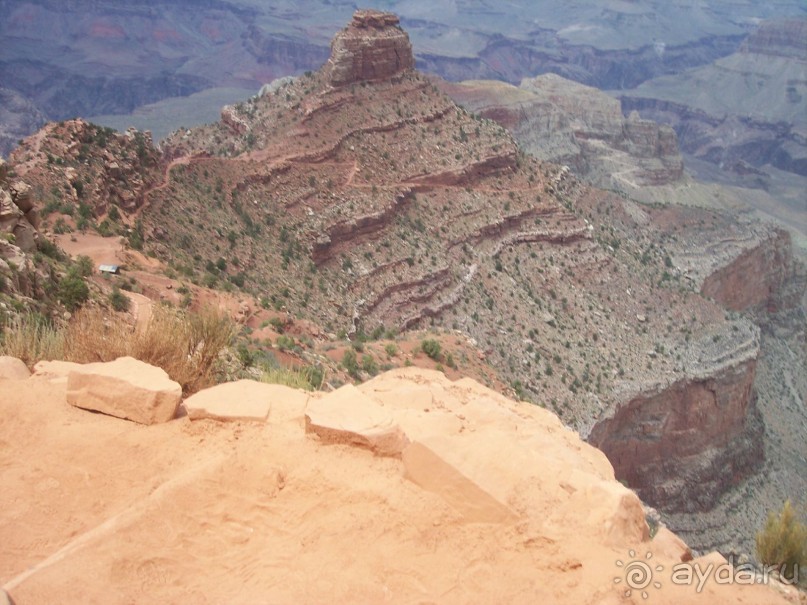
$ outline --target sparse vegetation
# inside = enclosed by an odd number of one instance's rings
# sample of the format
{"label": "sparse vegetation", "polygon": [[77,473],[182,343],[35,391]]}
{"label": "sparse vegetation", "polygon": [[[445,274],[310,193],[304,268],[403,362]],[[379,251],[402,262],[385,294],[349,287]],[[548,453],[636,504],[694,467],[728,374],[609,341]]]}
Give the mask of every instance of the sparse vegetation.
{"label": "sparse vegetation", "polygon": [[128,355],[164,369],[172,379],[179,383],[187,394],[214,384],[217,377],[217,361],[220,353],[230,345],[235,335],[235,326],[229,318],[212,309],[206,309],[196,313],[189,313],[163,305],[153,307],[151,320],[145,329],[137,330],[121,315],[111,315],[99,307],[88,307],[79,310],[65,328],[56,328],[37,315],[23,316],[13,321],[3,332],[2,353],[22,359],[30,367],[42,359],[60,359],[81,363],[112,361],[119,357]]}
{"label": "sparse vegetation", "polygon": [[436,340],[432,339],[427,339],[422,341],[421,348],[426,355],[430,358],[435,361],[439,361],[442,355],[440,343]]}
{"label": "sparse vegetation", "polygon": [[807,524],[798,519],[789,499],[779,512],[770,512],[764,528],[756,535],[756,552],[758,560],[765,565],[776,567],[782,573],[783,577],[791,581],[798,579],[803,584],[807,584],[807,538]]}

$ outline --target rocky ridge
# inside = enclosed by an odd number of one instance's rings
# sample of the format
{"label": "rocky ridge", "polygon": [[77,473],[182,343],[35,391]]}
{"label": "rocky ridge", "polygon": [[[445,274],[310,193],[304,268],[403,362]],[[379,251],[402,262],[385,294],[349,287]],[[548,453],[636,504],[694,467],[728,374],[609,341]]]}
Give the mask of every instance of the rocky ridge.
{"label": "rocky ridge", "polygon": [[522,148],[539,159],[569,165],[580,176],[599,186],[632,192],[641,188],[678,183],[683,179],[683,161],[678,150],[676,136],[672,129],[641,118],[635,112],[624,119],[619,101],[596,89],[566,80],[552,73],[523,80],[518,88],[503,83],[490,81],[472,81],[455,84],[444,83],[440,86],[455,101],[469,110],[496,121],[512,132]]}

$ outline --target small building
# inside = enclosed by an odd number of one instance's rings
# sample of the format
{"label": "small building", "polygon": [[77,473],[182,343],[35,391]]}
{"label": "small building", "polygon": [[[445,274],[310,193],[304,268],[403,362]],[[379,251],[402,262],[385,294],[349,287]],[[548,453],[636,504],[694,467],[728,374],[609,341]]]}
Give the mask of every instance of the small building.
{"label": "small building", "polygon": [[105,274],[120,275],[120,269],[119,265],[103,264],[99,266],[100,273]]}

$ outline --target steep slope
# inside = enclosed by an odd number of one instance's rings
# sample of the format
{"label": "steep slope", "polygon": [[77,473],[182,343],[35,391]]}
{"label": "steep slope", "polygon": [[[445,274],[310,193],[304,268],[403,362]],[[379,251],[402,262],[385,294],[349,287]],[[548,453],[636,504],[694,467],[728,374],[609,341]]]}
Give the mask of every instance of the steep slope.
{"label": "steep slope", "polygon": [[[406,68],[408,61],[383,70],[380,81],[362,78],[360,56],[335,54],[323,70],[238,106],[225,108],[220,124],[178,133],[167,142],[167,154],[184,160],[170,172],[170,185],[156,192],[142,215],[152,250],[177,266],[194,267],[193,278],[211,282],[226,277],[336,331],[369,332],[381,325],[405,329],[433,324],[464,330],[480,344],[488,359],[521,395],[550,406],[585,434],[633,397],[698,383],[727,368],[738,391],[726,413],[728,423],[715,425],[734,466],[731,482],[751,472],[759,458],[759,442],[750,389],[758,344],[755,329],[744,321],[725,322],[723,311],[688,289],[666,263],[666,254],[642,228],[646,212],[618,197],[581,186],[564,170],[527,159],[501,127],[457,108],[427,80]],[[400,59],[400,52],[385,46],[397,28],[390,23],[375,25],[361,12],[333,45],[340,50],[346,36],[369,55]],[[696,500],[685,488],[675,503],[657,497],[654,503],[678,508],[709,507],[724,486],[703,490]],[[215,275],[207,269],[219,257],[227,258],[229,276]],[[633,485],[641,492],[663,478],[649,472]],[[738,340],[728,351],[713,348],[712,338]],[[670,479],[683,473],[674,460],[665,464]],[[716,473],[726,459],[717,456],[705,473]],[[636,428],[627,420],[619,422],[630,433]]]}

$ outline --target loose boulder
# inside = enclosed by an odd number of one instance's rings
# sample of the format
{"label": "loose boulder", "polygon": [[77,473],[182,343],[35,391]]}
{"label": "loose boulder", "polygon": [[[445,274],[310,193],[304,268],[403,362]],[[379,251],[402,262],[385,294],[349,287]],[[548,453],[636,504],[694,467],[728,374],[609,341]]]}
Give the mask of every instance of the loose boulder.
{"label": "loose boulder", "polygon": [[30,372],[24,362],[17,358],[8,356],[0,356],[0,379],[22,380],[26,379],[30,376]]}
{"label": "loose boulder", "polygon": [[182,392],[180,385],[170,379],[165,371],[130,357],[123,357],[111,362],[87,364],[76,368],[68,374],[67,387],[67,400],[72,406],[94,411],[148,425],[166,422],[174,418],[181,398]]}
{"label": "loose boulder", "polygon": [[352,385],[345,385],[336,391],[322,398],[309,401],[305,414],[306,432],[318,435],[323,442],[348,444],[368,448],[378,455],[400,457],[409,440],[389,412],[362,393]]}

